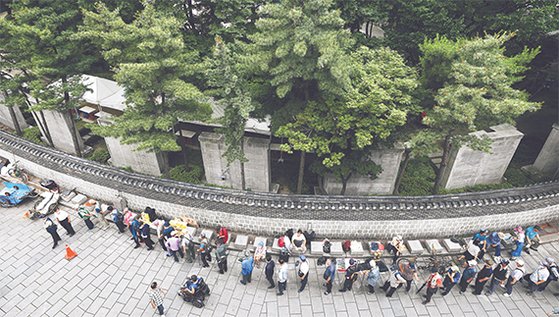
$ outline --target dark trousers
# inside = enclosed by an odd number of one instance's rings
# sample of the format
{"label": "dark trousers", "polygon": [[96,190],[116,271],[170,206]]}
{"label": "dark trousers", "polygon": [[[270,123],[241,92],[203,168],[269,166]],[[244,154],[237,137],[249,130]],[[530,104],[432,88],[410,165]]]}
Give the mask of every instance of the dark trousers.
{"label": "dark trousers", "polygon": [[[165,239],[166,238],[162,237],[158,239],[159,243],[163,250],[168,252],[168,250],[165,244]],[[181,251],[182,253],[182,250]]]}
{"label": "dark trousers", "polygon": [[164,307],[162,303],[161,305],[159,305],[157,306],[158,314],[160,315],[164,315]]}
{"label": "dark trousers", "polygon": [[124,233],[125,229],[125,227],[124,223],[120,220],[116,222],[115,223],[120,233]]}
{"label": "dark trousers", "polygon": [[190,263],[191,263],[195,260],[196,256],[196,254],[194,246],[192,243],[189,243],[186,250],[187,261]]}
{"label": "dark trousers", "polygon": [[172,255],[174,258],[175,262],[179,262],[179,260],[177,254],[177,253],[179,254],[181,258],[185,258],[184,257],[183,251],[179,248],[179,249],[175,251],[171,250],[170,251]]}
{"label": "dark trousers", "polygon": [[225,272],[227,272],[227,257],[223,257],[222,259],[218,260],[218,267],[220,271],[219,271],[222,275]]}
{"label": "dark trousers", "polygon": [[488,294],[492,294],[495,290],[497,286],[502,282],[493,276],[491,279],[490,286],[489,284]]}
{"label": "dark trousers", "polygon": [[266,280],[270,283],[270,287],[272,288],[275,287],[275,283],[273,279],[273,275],[268,275],[270,276],[266,276]]}
{"label": "dark trousers", "polygon": [[406,286],[405,291],[408,292],[410,291],[412,283],[413,280],[406,280]]}
{"label": "dark trousers", "polygon": [[496,244],[498,245],[490,245],[494,248],[495,252],[495,256],[497,257],[500,257],[501,255],[501,244]]}
{"label": "dark trousers", "polygon": [[344,282],[343,286],[342,291],[352,290],[353,280],[351,279],[347,279],[347,277],[344,281]]}
{"label": "dark trousers", "polygon": [[209,267],[208,260],[207,262],[208,253],[206,252],[202,252],[201,251],[200,256],[202,262],[202,266],[205,267]]}
{"label": "dark trousers", "polygon": [[402,284],[399,284],[398,287],[391,287],[389,281],[386,281],[382,288],[383,288],[383,290],[387,292],[386,295],[387,297],[391,297],[396,290],[402,286]]}
{"label": "dark trousers", "polygon": [[148,250],[150,250],[154,249],[154,240],[153,242],[149,236],[143,238]]}
{"label": "dark trousers", "polygon": [[428,287],[426,293],[425,303],[429,303],[430,302],[433,295],[437,292],[438,288],[432,288]]}
{"label": "dark trousers", "polygon": [[242,274],[242,281],[240,281],[244,284],[251,283],[251,277],[252,273],[248,273],[250,274]]}
{"label": "dark trousers", "polygon": [[93,229],[94,227],[94,223],[89,219],[84,219],[84,221],[89,230]]}
{"label": "dark trousers", "polygon": [[302,280],[301,279],[301,284],[299,290],[299,292],[302,292],[305,288],[307,284],[308,280],[308,272]]}
{"label": "dark trousers", "polygon": [[140,246],[140,241],[138,236],[137,235],[133,235],[133,239],[135,243],[135,248],[141,247]]}
{"label": "dark trousers", "polygon": [[375,290],[373,285],[368,284],[368,289],[369,293],[375,293]]}
{"label": "dark trousers", "polygon": [[[542,291],[544,291],[547,287],[552,281],[556,281],[554,279],[550,278],[548,278],[544,283],[540,284],[539,290]],[[551,272],[550,276],[551,278],[551,274],[552,274]]]}
{"label": "dark trousers", "polygon": [[507,294],[511,295],[512,293],[512,289],[514,284],[512,284],[512,277],[509,276],[509,277],[505,286]]}
{"label": "dark trousers", "polygon": [[461,292],[465,292],[466,291],[469,284],[469,282],[467,282],[467,279],[461,279],[459,283],[460,290]]}
{"label": "dark trousers", "polygon": [[59,240],[60,242],[61,240],[61,239],[56,230],[49,232],[51,236],[53,239],[53,245],[56,246]]}
{"label": "dark trousers", "polygon": [[445,277],[445,279],[443,283],[443,291],[441,295],[445,296],[446,295],[450,292],[455,285],[456,284],[447,277]]}
{"label": "dark trousers", "polygon": [[69,235],[74,235],[75,233],[75,232],[71,224],[68,220],[69,219],[63,219],[65,220],[60,221],[61,226],[66,230]]}
{"label": "dark trousers", "polygon": [[332,280],[329,281],[325,283],[326,288],[326,292],[329,293],[331,293],[332,289]]}
{"label": "dark trousers", "polygon": [[537,291],[540,287],[541,286],[536,284],[527,276],[526,275],[525,280],[529,282],[528,283],[529,292],[533,292]]}
{"label": "dark trousers", "polygon": [[286,283],[288,282],[279,282],[278,280],[278,294],[283,294],[283,293],[286,289]]}
{"label": "dark trousers", "polygon": [[474,288],[474,294],[477,295],[481,295],[482,292],[484,287],[487,282],[487,280],[483,282],[478,282],[480,281],[476,279],[476,280]]}

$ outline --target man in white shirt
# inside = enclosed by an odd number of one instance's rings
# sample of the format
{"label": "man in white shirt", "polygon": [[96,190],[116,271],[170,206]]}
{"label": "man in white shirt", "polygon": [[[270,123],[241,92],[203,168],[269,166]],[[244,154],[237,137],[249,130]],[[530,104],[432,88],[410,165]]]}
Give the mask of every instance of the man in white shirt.
{"label": "man in white shirt", "polygon": [[527,279],[529,288],[528,294],[531,294],[540,288],[540,285],[546,282],[549,277],[550,273],[548,269],[543,262],[540,262],[540,264],[536,270],[527,278],[528,276],[524,278]]}
{"label": "man in white shirt", "polygon": [[298,272],[298,276],[301,281],[301,284],[298,293],[301,293],[304,289],[305,288],[308,281],[309,265],[309,263],[304,255],[300,255],[299,258],[301,262],[299,264]]}
{"label": "man in white shirt", "polygon": [[59,209],[55,212],[56,219],[59,223],[67,232],[68,236],[72,236],[76,233],[75,232],[70,222],[70,218],[68,213],[66,211]]}
{"label": "man in white shirt", "polygon": [[514,285],[518,283],[522,278],[524,276],[525,270],[524,265],[524,261],[520,259],[519,259],[515,261],[516,267],[510,274],[508,278],[507,282],[505,286],[506,290],[505,297],[510,297],[512,293],[512,289]]}
{"label": "man in white shirt", "polygon": [[278,276],[278,291],[277,295],[279,296],[283,295],[285,290],[286,290],[286,286],[288,275],[288,267],[287,263],[284,262],[282,258],[278,260],[279,265]]}
{"label": "man in white shirt", "polygon": [[297,251],[303,253],[306,251],[306,238],[303,233],[301,229],[300,229],[293,235],[292,240],[292,246],[294,251]]}

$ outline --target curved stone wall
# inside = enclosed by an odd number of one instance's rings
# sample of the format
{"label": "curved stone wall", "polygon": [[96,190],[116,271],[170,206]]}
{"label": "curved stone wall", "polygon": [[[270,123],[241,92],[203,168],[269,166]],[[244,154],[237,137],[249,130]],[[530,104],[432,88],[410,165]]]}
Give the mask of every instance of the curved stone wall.
{"label": "curved stone wall", "polygon": [[414,197],[379,196],[363,197],[284,195],[247,192],[192,185],[128,172],[102,165],[26,141],[0,131],[0,156],[18,160],[21,166],[38,177],[54,179],[64,187],[76,189],[98,199],[117,202],[119,195],[126,198],[130,207],[142,209],[146,206],[153,206],[161,213],[171,216],[186,214],[196,219],[204,226],[226,225],[233,231],[240,231],[257,234],[272,235],[283,231],[287,228],[312,228],[321,236],[336,238],[388,238],[395,234],[401,234],[408,238],[420,238],[472,233],[482,227],[490,228],[510,228],[516,225],[527,225],[559,219],[559,183],[554,182],[539,184],[530,187],[463,194]]}

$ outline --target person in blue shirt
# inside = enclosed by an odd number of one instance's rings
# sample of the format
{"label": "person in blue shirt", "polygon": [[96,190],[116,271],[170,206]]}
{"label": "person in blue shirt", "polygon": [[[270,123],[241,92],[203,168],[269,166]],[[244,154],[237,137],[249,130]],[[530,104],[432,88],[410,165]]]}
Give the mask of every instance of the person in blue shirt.
{"label": "person in blue shirt", "polygon": [[456,265],[453,265],[449,268],[448,268],[444,275],[443,286],[444,287],[443,291],[441,295],[443,296],[447,295],[456,284],[460,281],[461,275],[459,269]]}
{"label": "person in blue shirt", "polygon": [[336,272],[336,259],[334,258],[328,258],[326,262],[327,267],[323,275],[323,277],[325,281],[326,291],[323,293],[326,295],[330,294],[332,290],[332,287]]}
{"label": "person in blue shirt", "polygon": [[466,290],[468,286],[474,278],[477,272],[477,263],[475,260],[471,260],[467,262],[468,266],[463,272],[459,284],[460,290],[460,294],[464,293]]}
{"label": "person in blue shirt", "polygon": [[370,294],[376,293],[375,292],[375,288],[373,287],[377,286],[380,279],[380,271],[375,261],[376,260],[370,260],[369,265],[371,268],[368,273],[367,278],[368,290]]}
{"label": "person in blue shirt", "polygon": [[525,230],[526,241],[525,245],[527,254],[530,254],[530,249],[537,251],[537,247],[539,246],[540,242],[539,231],[542,229],[538,226],[530,226]]}
{"label": "person in blue shirt", "polygon": [[473,236],[472,240],[477,241],[475,240],[479,241],[478,245],[480,249],[480,251],[478,254],[478,258],[482,260],[484,255],[487,250],[487,240],[489,233],[490,232],[486,229],[481,229],[480,231]]}
{"label": "person in blue shirt", "polygon": [[191,277],[185,284],[181,289],[179,293],[183,297],[185,301],[190,302],[194,299],[193,298],[197,295],[196,292],[198,291],[201,278],[199,278],[195,275],[192,275]]}
{"label": "person in blue shirt", "polygon": [[135,245],[134,249],[135,249],[140,247],[139,238],[140,223],[137,218],[137,216],[136,215],[130,225],[129,229],[132,235],[134,241],[136,245]]}
{"label": "person in blue shirt", "polygon": [[501,241],[504,237],[504,234],[501,232],[493,232],[488,236],[487,241],[489,246],[493,248],[495,251],[494,257],[501,257],[501,252],[502,246]]}
{"label": "person in blue shirt", "polygon": [[254,259],[251,255],[249,251],[245,251],[245,257],[242,261],[241,263],[242,271],[241,270],[242,277],[241,284],[246,285],[246,284],[251,282],[251,278],[254,265]]}

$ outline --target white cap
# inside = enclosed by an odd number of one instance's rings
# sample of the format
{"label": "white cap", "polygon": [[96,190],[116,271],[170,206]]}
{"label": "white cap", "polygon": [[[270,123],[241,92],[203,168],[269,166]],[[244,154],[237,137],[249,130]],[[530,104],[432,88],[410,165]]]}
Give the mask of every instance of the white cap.
{"label": "white cap", "polygon": [[476,266],[477,264],[478,263],[474,260],[471,260],[467,262],[469,266]]}
{"label": "white cap", "polygon": [[524,262],[522,259],[517,259],[515,262],[517,266],[524,266],[525,263]]}
{"label": "white cap", "polygon": [[377,265],[375,261],[376,260],[371,259],[373,260],[370,260],[369,265],[370,263],[371,268],[375,268]]}

